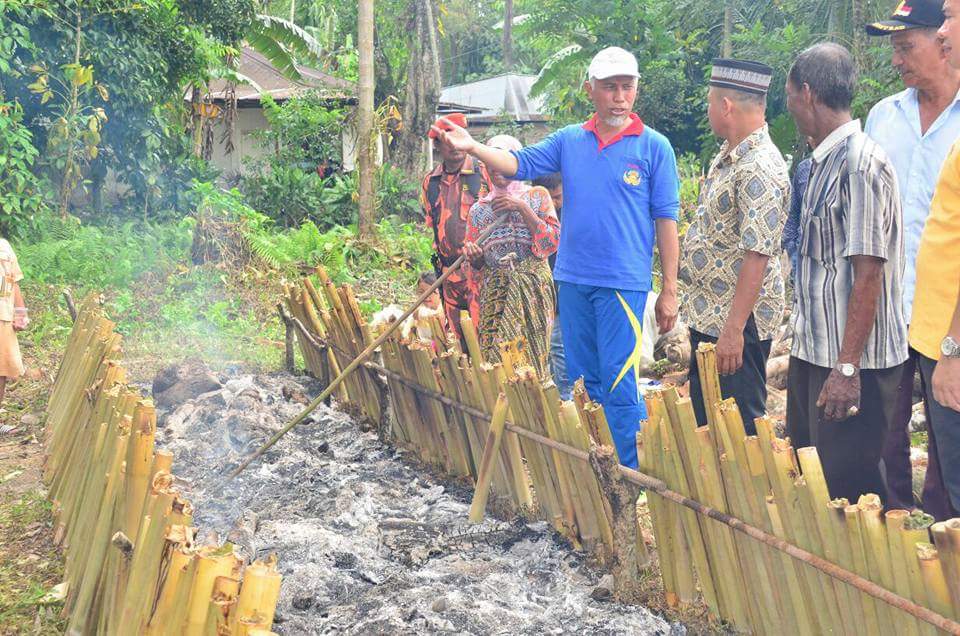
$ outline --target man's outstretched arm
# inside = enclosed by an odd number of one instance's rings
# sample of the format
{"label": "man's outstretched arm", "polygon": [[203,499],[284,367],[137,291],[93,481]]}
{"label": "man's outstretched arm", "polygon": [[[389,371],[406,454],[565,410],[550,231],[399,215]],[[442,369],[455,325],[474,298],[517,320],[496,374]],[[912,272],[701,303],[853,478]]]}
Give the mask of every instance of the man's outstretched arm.
{"label": "man's outstretched arm", "polygon": [[518,162],[515,156],[509,152],[489,147],[473,139],[467,130],[444,118],[440,120],[448,126],[448,130],[443,130],[435,125],[431,127],[436,134],[439,141],[448,143],[455,148],[468,153],[480,160],[490,169],[497,171],[507,177],[513,177],[518,172]]}

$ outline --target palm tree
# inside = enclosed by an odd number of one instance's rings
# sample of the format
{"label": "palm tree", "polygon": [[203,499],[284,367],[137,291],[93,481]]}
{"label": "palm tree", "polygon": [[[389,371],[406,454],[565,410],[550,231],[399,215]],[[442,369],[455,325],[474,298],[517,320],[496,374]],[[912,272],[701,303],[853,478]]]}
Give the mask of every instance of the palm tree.
{"label": "palm tree", "polygon": [[359,0],[358,13],[359,88],[358,93],[358,137],[360,141],[358,154],[359,200],[358,233],[361,238],[368,238],[373,230],[375,201],[374,181],[376,177],[376,168],[374,158],[374,50],[373,42],[374,32],[374,0]]}

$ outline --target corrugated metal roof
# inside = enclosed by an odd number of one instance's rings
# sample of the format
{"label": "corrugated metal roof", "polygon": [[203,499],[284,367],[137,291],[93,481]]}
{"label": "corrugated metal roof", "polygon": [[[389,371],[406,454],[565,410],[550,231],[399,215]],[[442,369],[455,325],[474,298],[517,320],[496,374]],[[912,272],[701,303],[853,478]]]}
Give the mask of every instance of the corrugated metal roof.
{"label": "corrugated metal roof", "polygon": [[511,117],[517,121],[543,121],[546,117],[543,112],[543,98],[530,98],[530,90],[537,78],[536,76],[509,73],[473,82],[445,87],[441,90],[440,101],[474,108],[481,108],[480,112],[473,115],[468,115],[468,119],[504,116]]}
{"label": "corrugated metal roof", "polygon": [[[298,69],[303,77],[303,81],[293,81],[283,76],[263,55],[246,45],[242,50],[237,71],[257,83],[262,90],[277,100],[284,100],[306,92],[318,90],[334,99],[350,99],[355,96],[356,88],[353,83],[321,72],[315,69],[298,65]],[[238,102],[255,103],[260,101],[260,91],[248,85],[237,85],[236,92]],[[220,78],[210,82],[209,89],[212,100],[221,100],[225,98],[228,82]]]}

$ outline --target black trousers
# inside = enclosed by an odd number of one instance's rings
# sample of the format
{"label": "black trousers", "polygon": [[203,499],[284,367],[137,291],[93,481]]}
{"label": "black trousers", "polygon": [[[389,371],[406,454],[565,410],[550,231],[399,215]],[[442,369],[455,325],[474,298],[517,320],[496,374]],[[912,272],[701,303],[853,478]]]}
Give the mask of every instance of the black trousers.
{"label": "black trousers", "polygon": [[[734,398],[738,406],[748,435],[756,435],[754,420],[766,413],[767,390],[766,385],[766,365],[771,347],[771,340],[760,340],[753,315],[751,315],[744,328],[743,366],[734,374],[720,376],[720,388],[723,399]],[[718,339],[690,329],[691,357],[689,376],[689,387],[691,399],[699,426],[707,425],[707,420],[696,356],[697,347],[701,342],[716,343]]]}
{"label": "black trousers", "polygon": [[[947,407],[937,401],[933,396],[932,378],[937,362],[918,353],[918,364],[923,382],[924,398],[929,428],[936,435],[936,449],[931,445],[929,452],[930,459],[927,470],[938,472],[948,493],[953,510],[948,512],[944,511],[935,511],[930,514],[946,516],[951,512],[960,511],[960,412]],[[935,466],[932,460],[935,458],[939,460]]]}
{"label": "black trousers", "polygon": [[903,374],[903,364],[881,370],[860,370],[861,392],[858,415],[836,422],[823,420],[822,409],[815,404],[832,369],[810,364],[791,356],[788,374],[787,416],[786,427],[794,448],[816,446],[819,455],[831,498],[845,498],[854,505],[862,494],[887,495],[879,467],[886,434],[896,416],[899,384]]}

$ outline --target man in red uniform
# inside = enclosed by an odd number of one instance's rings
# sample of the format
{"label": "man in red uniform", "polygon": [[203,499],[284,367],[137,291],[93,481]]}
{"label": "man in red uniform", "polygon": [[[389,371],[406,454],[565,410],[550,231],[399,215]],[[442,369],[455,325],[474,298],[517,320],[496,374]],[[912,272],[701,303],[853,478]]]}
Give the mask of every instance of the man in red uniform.
{"label": "man in red uniform", "polygon": [[[469,217],[469,211],[474,202],[489,192],[492,187],[488,173],[482,163],[443,141],[439,141],[438,146],[442,161],[424,176],[421,189],[421,201],[427,225],[433,230],[435,251],[433,263],[438,275],[444,273],[461,254]],[[479,292],[467,262],[459,271],[452,273],[442,286],[442,296],[448,323],[459,339],[463,337],[460,328],[460,310],[468,310],[475,325],[479,323]],[[457,113],[446,117],[458,125],[465,127],[467,123],[464,115]],[[436,139],[436,134],[431,130],[429,137]]]}

